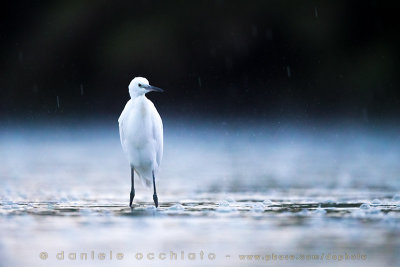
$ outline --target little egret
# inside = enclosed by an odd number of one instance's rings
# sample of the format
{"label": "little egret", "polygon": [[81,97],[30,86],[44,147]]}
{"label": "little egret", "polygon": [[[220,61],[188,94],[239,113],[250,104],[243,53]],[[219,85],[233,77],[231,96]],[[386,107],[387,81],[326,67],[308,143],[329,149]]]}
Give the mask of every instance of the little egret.
{"label": "little egret", "polygon": [[161,88],[149,85],[148,80],[142,77],[135,77],[128,86],[131,99],[127,103],[118,120],[119,124],[120,139],[122,147],[129,161],[131,169],[131,189],[129,206],[132,207],[132,202],[135,196],[134,181],[134,171],[149,186],[152,180],[154,192],[153,197],[155,206],[158,207],[158,199],[156,191],[155,177],[157,174],[161,162],[163,151],[163,126],[161,118],[154,105],[145,95],[150,91],[163,92]]}

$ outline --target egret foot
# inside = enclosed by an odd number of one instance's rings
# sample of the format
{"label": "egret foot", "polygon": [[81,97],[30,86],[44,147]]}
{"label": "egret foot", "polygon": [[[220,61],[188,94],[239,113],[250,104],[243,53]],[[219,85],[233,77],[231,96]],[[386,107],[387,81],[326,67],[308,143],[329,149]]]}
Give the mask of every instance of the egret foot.
{"label": "egret foot", "polygon": [[157,194],[153,194],[153,198],[155,205],[156,209],[158,206],[158,199]]}
{"label": "egret foot", "polygon": [[133,189],[130,193],[130,201],[129,206],[132,207],[132,203],[135,196],[135,190]]}

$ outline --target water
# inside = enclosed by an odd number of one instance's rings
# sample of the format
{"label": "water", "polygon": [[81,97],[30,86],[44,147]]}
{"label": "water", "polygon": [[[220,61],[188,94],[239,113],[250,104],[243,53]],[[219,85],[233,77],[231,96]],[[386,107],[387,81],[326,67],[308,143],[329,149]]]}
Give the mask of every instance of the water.
{"label": "water", "polygon": [[135,207],[129,208],[130,171],[119,144],[117,124],[64,125],[52,126],[41,125],[27,128],[15,125],[3,127],[0,137],[0,187],[0,266],[96,266],[101,263],[109,266],[212,265],[216,266],[257,265],[273,264],[277,266],[315,266],[323,264],[335,266],[394,266],[400,264],[400,223],[399,139],[394,131],[373,131],[348,127],[292,127],[288,125],[271,125],[243,127],[243,123],[193,122],[176,122],[165,120],[165,153],[158,184],[160,208],[154,209],[152,199],[152,191],[136,182]]}

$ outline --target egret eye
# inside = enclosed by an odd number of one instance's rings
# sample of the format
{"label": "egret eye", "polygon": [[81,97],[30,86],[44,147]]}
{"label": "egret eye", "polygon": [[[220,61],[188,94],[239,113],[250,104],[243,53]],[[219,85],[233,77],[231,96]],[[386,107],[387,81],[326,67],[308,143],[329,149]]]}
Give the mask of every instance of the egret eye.
{"label": "egret eye", "polygon": [[142,86],[139,82],[138,86],[141,87]]}

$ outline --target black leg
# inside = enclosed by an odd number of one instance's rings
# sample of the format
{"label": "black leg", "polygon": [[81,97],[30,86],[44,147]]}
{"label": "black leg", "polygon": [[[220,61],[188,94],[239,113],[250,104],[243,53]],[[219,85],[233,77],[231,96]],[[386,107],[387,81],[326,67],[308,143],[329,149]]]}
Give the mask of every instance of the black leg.
{"label": "black leg", "polygon": [[130,200],[129,206],[132,207],[132,203],[135,196],[134,181],[134,169],[135,168],[131,167],[131,185]]}
{"label": "black leg", "polygon": [[155,179],[154,172],[153,170],[153,185],[154,191],[153,198],[156,208],[158,207],[158,199],[156,191]]}

